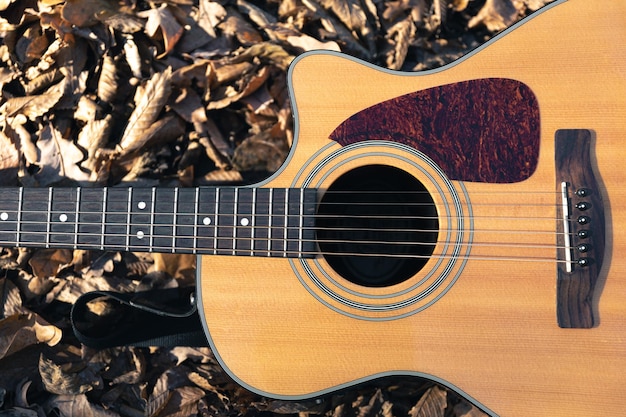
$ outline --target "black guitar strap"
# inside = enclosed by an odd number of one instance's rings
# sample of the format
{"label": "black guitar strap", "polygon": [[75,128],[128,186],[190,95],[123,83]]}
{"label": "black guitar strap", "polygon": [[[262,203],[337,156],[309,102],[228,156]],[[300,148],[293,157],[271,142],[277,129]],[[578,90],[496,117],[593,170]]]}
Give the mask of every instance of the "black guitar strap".
{"label": "black guitar strap", "polygon": [[[70,317],[74,334],[80,342],[89,347],[97,349],[127,345],[144,347],[153,346],[167,347],[180,346],[208,346],[195,302],[194,287],[155,290],[133,293],[122,293],[107,291],[96,291],[83,294],[72,306]],[[94,314],[88,303],[97,301],[100,314]]]}

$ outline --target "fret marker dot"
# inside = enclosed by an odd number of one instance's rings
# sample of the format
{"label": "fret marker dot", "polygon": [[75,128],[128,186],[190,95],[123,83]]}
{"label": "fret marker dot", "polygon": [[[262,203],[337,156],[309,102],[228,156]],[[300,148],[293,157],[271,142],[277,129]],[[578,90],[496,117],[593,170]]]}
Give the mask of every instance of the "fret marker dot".
{"label": "fret marker dot", "polygon": [[147,205],[146,202],[142,201],[140,201],[137,205],[140,210],[144,210],[145,209]]}
{"label": "fret marker dot", "polygon": [[240,224],[243,226],[248,226],[249,224],[249,219],[247,218],[243,218],[240,220]]}
{"label": "fret marker dot", "polygon": [[0,220],[4,221],[8,220],[9,216],[8,213],[4,212],[3,211],[0,215]]}
{"label": "fret marker dot", "polygon": [[136,233],[136,237],[139,239],[142,239],[144,236],[144,232],[140,230]]}
{"label": "fret marker dot", "polygon": [[204,217],[203,220],[203,224],[206,225],[210,225],[211,223],[211,219],[208,217]]}
{"label": "fret marker dot", "polygon": [[62,214],[59,216],[59,220],[62,222],[66,222],[68,220],[68,216],[66,214]]}

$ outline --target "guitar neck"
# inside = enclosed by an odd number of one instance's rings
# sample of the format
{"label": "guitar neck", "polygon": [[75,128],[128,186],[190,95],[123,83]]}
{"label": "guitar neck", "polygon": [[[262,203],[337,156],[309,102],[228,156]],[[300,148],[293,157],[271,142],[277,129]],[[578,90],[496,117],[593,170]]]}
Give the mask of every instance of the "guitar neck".
{"label": "guitar neck", "polygon": [[311,189],[257,188],[226,187],[222,188],[199,187],[195,188],[0,188],[0,246],[15,247],[32,247],[127,251],[287,257],[312,257],[314,252],[314,218],[316,203],[316,191]]}

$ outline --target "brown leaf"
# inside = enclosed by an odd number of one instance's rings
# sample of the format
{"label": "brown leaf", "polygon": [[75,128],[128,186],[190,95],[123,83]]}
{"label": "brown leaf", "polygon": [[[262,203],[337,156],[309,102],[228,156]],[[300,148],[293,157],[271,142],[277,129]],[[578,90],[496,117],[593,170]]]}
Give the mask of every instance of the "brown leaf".
{"label": "brown leaf", "polygon": [[57,412],[62,416],[100,417],[118,417],[118,414],[103,408],[97,405],[90,403],[85,394],[80,394],[78,395],[60,395],[52,397],[46,403],[47,408],[58,410]]}
{"label": "brown leaf", "polygon": [[336,18],[325,10],[314,0],[302,0],[302,3],[319,17],[321,23],[326,31],[328,31],[335,39],[336,37],[338,43],[348,51],[356,56],[366,60],[371,60],[372,54],[369,50],[361,45],[349,29]]}
{"label": "brown leaf", "polygon": [[184,121],[175,115],[170,113],[157,120],[149,126],[142,132],[137,132],[132,142],[128,142],[125,147],[119,155],[121,161],[125,160],[127,156],[132,156],[135,152],[158,144],[162,144],[170,142],[184,134],[185,130]]}
{"label": "brown leaf", "polygon": [[377,389],[375,395],[372,396],[367,404],[359,407],[357,417],[367,417],[371,416],[382,417],[392,417],[392,404],[386,400],[381,390],[382,389]]}
{"label": "brown leaf", "polygon": [[131,115],[119,145],[122,150],[137,149],[143,145],[142,140],[145,142],[145,131],[148,130],[157,119],[171,92],[171,68],[168,67],[165,71],[156,73],[148,80],[143,88],[138,89],[135,95],[136,108]]}
{"label": "brown leaf", "polygon": [[160,32],[164,42],[164,52],[159,56],[162,57],[171,52],[182,36],[184,31],[182,27],[171,12],[167,3],[163,3],[160,7],[151,9],[138,15],[142,17],[147,17],[147,21],[145,25],[145,30],[148,35],[153,38]]}
{"label": "brown leaf", "polygon": [[455,416],[458,417],[487,417],[487,414],[483,412],[476,407],[472,405],[465,401],[457,404],[454,408]]}
{"label": "brown leaf", "polygon": [[237,170],[244,171],[260,171],[275,172],[283,163],[286,157],[288,150],[285,143],[278,142],[272,139],[270,131],[266,131],[246,139],[235,151],[233,159],[233,164]]}
{"label": "brown leaf", "polygon": [[205,395],[205,392],[200,388],[189,386],[183,386],[172,391],[165,406],[162,408],[158,414],[159,417],[186,417],[197,413],[198,403]]}
{"label": "brown leaf", "polygon": [[18,288],[9,280],[5,278],[0,278],[0,304],[1,308],[0,313],[0,320],[15,314],[21,313],[25,310],[22,307],[22,300]]}
{"label": "brown leaf", "polygon": [[34,313],[28,313],[24,314],[15,314],[0,320],[0,359],[4,358],[29,346],[39,343],[45,343],[51,346],[56,345],[61,340],[62,334],[61,330],[55,326],[51,325]]}
{"label": "brown leaf", "polygon": [[170,104],[170,108],[186,121],[192,123],[204,123],[207,119],[206,111],[200,97],[196,91],[192,89],[186,88],[181,91],[181,92],[176,98],[174,102]]}
{"label": "brown leaf", "polygon": [[386,60],[386,64],[387,68],[397,70],[401,69],[405,61],[410,43],[414,37],[416,32],[416,28],[412,18],[409,16],[405,19],[400,21],[391,27],[386,37],[391,41],[393,48],[387,55]]}
{"label": "brown leaf", "polygon": [[79,164],[85,157],[83,153],[73,142],[62,137],[59,131],[51,124],[47,124],[41,132],[36,144],[39,151],[37,163],[42,169],[34,175],[40,185],[47,186],[66,178],[76,181],[86,181],[90,178],[88,172],[82,170]]}
{"label": "brown leaf", "polygon": [[215,29],[223,20],[227,15],[227,11],[220,3],[209,0],[200,0],[199,3],[198,13],[196,19],[199,26],[214,39],[217,35]]}
{"label": "brown leaf", "polygon": [[89,367],[82,367],[82,369],[73,369],[72,363],[64,364],[58,364],[42,355],[41,354],[39,362],[39,370],[43,384],[46,390],[51,393],[61,395],[72,395],[83,394],[96,388],[101,387],[103,383],[101,378]]}
{"label": "brown leaf", "polygon": [[47,278],[56,276],[61,267],[68,264],[72,261],[73,257],[72,251],[68,249],[41,249],[36,251],[35,251],[29,261],[29,264],[33,270],[34,275],[41,278]]}
{"label": "brown leaf", "polygon": [[257,30],[249,23],[237,12],[235,10],[229,9],[226,19],[218,25],[224,34],[236,38],[243,46],[250,46],[262,42],[263,39]]}
{"label": "brown leaf", "polygon": [[16,174],[20,164],[20,155],[13,141],[6,135],[4,131],[0,131],[0,184],[4,182],[3,177],[10,181],[12,175]]}
{"label": "brown leaf", "polygon": [[287,42],[293,46],[302,50],[303,52],[315,50],[330,50],[339,52],[340,48],[338,44],[334,41],[322,42],[312,37],[305,34],[298,36],[287,36]]}
{"label": "brown leaf", "polygon": [[245,75],[241,81],[243,87],[238,91],[232,86],[223,87],[215,92],[213,100],[207,105],[207,109],[212,110],[224,108],[255,92],[258,89],[266,82],[270,75],[269,67],[264,67],[256,73]]}
{"label": "brown leaf", "polygon": [[62,10],[62,17],[69,22],[79,27],[90,26],[95,24],[109,17],[118,13],[118,9],[117,2],[106,0],[91,0],[87,1],[81,0],[66,0]]}
{"label": "brown leaf", "polygon": [[97,92],[99,99],[106,103],[111,103],[116,96],[118,88],[117,69],[114,58],[108,54],[103,57],[101,67],[100,74],[98,80]]}
{"label": "brown leaf", "polygon": [[485,4],[481,9],[478,14],[469,21],[468,27],[472,28],[481,25],[485,26],[488,30],[493,32],[501,30],[513,23],[517,17],[517,10],[511,1],[512,0],[487,0]]}
{"label": "brown leaf", "polygon": [[0,113],[4,114],[8,117],[13,117],[19,114],[25,115],[28,119],[33,120],[44,115],[60,100],[63,95],[63,90],[59,88],[52,88],[47,91],[49,92],[39,95],[34,95],[22,97],[16,97],[8,99],[0,108]]}
{"label": "brown leaf", "polygon": [[109,139],[113,118],[112,114],[107,114],[105,118],[100,120],[94,120],[87,123],[81,130],[78,136],[77,144],[88,152],[86,160],[81,164],[91,171],[95,168],[97,152],[102,149]]}
{"label": "brown leaf", "polygon": [[444,411],[447,405],[447,392],[437,386],[433,386],[426,391],[422,396],[415,406],[413,406],[409,412],[410,417],[444,417]]}

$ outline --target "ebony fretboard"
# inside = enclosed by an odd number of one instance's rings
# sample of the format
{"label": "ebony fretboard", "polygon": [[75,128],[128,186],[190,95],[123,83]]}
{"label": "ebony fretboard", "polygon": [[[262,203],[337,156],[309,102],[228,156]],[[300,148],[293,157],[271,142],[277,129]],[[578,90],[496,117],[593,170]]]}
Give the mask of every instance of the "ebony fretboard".
{"label": "ebony fretboard", "polygon": [[133,251],[286,257],[311,257],[314,253],[314,218],[316,203],[316,191],[312,189],[226,188],[191,188],[0,188],[0,246],[62,248]]}

